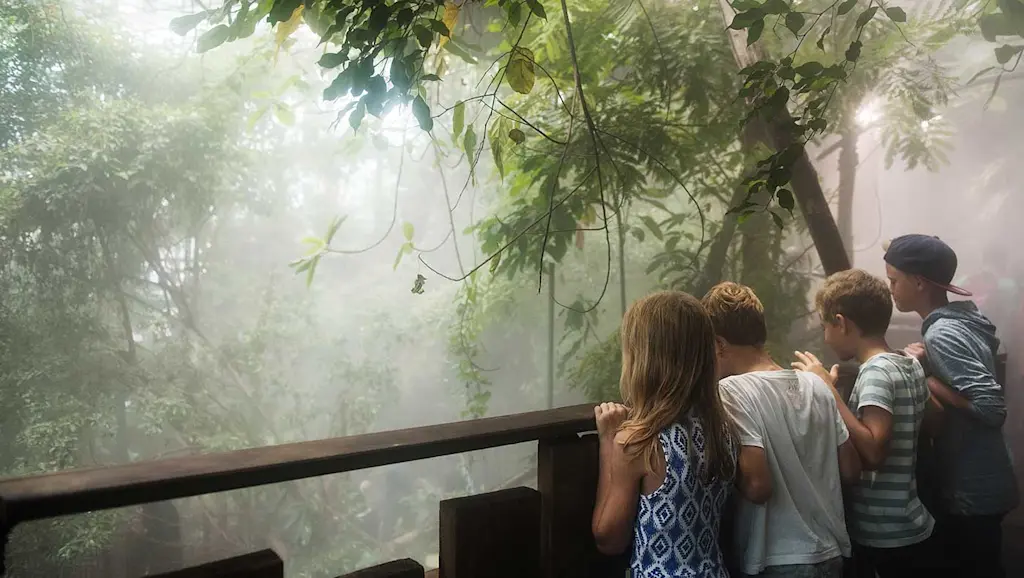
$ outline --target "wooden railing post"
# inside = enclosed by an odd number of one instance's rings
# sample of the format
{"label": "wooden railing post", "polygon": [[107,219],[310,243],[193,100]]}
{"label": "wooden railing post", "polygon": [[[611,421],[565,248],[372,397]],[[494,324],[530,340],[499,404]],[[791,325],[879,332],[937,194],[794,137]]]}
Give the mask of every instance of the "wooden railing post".
{"label": "wooden railing post", "polygon": [[439,578],[525,578],[538,576],[540,567],[540,518],[541,498],[537,491],[529,488],[519,487],[499,491],[440,501],[439,553]]}
{"label": "wooden railing post", "polygon": [[151,576],[151,578],[284,578],[283,560],[271,549],[266,549],[260,551],[171,572]]}
{"label": "wooden railing post", "polygon": [[540,575],[544,578],[623,578],[628,562],[628,554],[616,557],[604,556],[598,552],[592,535],[591,522],[596,496],[598,469],[598,447],[596,435],[574,436],[540,439],[538,445],[538,488],[541,494],[541,534],[542,570]]}

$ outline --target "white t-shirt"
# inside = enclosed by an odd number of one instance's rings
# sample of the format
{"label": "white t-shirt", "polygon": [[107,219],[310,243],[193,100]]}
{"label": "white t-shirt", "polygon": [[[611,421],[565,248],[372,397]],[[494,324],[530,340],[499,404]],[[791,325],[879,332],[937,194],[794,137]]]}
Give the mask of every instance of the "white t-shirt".
{"label": "white t-shirt", "polygon": [[764,448],[772,476],[772,496],[764,505],[757,505],[741,498],[737,505],[735,546],[741,554],[742,572],[752,575],[760,573],[768,566],[818,563],[841,555],[850,557],[851,546],[845,523],[838,455],[838,447],[849,439],[849,433],[838,410],[834,396],[827,384],[814,374],[789,370],[778,370],[748,373],[723,379],[720,384],[721,397],[735,424],[742,445]]}

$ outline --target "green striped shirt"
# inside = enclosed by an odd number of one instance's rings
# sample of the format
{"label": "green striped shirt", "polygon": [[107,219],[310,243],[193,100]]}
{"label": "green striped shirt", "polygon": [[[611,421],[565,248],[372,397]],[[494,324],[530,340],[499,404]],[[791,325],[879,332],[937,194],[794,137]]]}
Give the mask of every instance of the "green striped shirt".
{"label": "green striped shirt", "polygon": [[918,437],[929,393],[923,368],[916,359],[895,353],[882,353],[874,356],[862,364],[848,404],[860,420],[866,406],[876,406],[892,414],[893,420],[887,456],[881,468],[876,471],[864,471],[859,482],[852,490],[848,517],[851,538],[861,545],[879,548],[896,548],[921,542],[931,535],[934,519],[919,500],[915,475]]}

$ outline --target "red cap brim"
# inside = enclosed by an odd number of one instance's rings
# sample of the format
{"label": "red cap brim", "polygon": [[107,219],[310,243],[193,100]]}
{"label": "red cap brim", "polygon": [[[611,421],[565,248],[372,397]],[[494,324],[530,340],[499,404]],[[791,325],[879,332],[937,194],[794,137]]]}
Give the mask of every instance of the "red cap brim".
{"label": "red cap brim", "polygon": [[942,284],[926,279],[925,280],[934,285],[945,290],[946,291],[960,296],[969,297],[973,296],[973,293],[967,290],[957,286],[949,284]]}

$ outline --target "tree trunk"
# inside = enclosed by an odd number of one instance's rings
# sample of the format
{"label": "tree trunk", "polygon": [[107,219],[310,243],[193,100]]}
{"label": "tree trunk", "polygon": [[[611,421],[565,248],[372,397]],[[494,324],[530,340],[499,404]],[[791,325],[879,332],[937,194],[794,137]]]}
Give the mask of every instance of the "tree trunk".
{"label": "tree trunk", "polygon": [[[707,293],[711,288],[722,280],[729,249],[735,235],[737,224],[737,219],[735,215],[730,214],[724,216],[721,228],[716,235],[710,246],[701,276],[695,285],[695,296],[700,297]],[[744,187],[737,185],[730,200],[729,207],[739,206],[747,193]]]}
{"label": "tree trunk", "polygon": [[[829,274],[850,268],[850,260],[820,184],[817,173],[804,149],[794,163],[791,185],[799,207],[807,225],[825,272]],[[795,142],[788,128],[794,122],[786,108],[771,124],[760,117],[749,121],[756,125],[755,131],[767,135],[772,146],[777,150],[784,150]],[[742,69],[762,59],[760,48],[756,44],[748,47],[746,43],[746,31],[726,29],[737,65]],[[726,27],[730,24],[736,13],[727,0],[718,0]]]}
{"label": "tree trunk", "polygon": [[740,250],[742,265],[740,282],[754,289],[758,295],[762,295],[766,287],[771,285],[774,273],[771,259],[772,231],[774,225],[767,214],[757,213],[752,215],[739,227],[742,236]]}
{"label": "tree trunk", "polygon": [[[178,569],[182,563],[182,552],[180,520],[177,510],[172,502],[160,502],[142,505],[144,528],[142,541],[146,546],[138,552],[128,552],[126,558],[119,565],[135,575],[145,575],[155,570]],[[134,370],[139,364],[130,310],[122,289],[122,276],[115,263],[115,257],[108,244],[105,232],[94,222],[105,263],[112,293],[117,305],[126,348],[121,354],[126,363]],[[128,442],[129,430],[126,405],[130,392],[126,387],[115,396],[117,429],[115,436],[116,458],[122,465],[131,461]],[[158,564],[170,564],[169,568],[163,568]]]}
{"label": "tree trunk", "polygon": [[838,191],[837,226],[848,256],[852,262],[853,241],[852,219],[857,167],[859,162],[859,158],[857,149],[858,139],[856,128],[848,115],[844,115],[844,120],[841,128],[838,167],[839,184]]}

